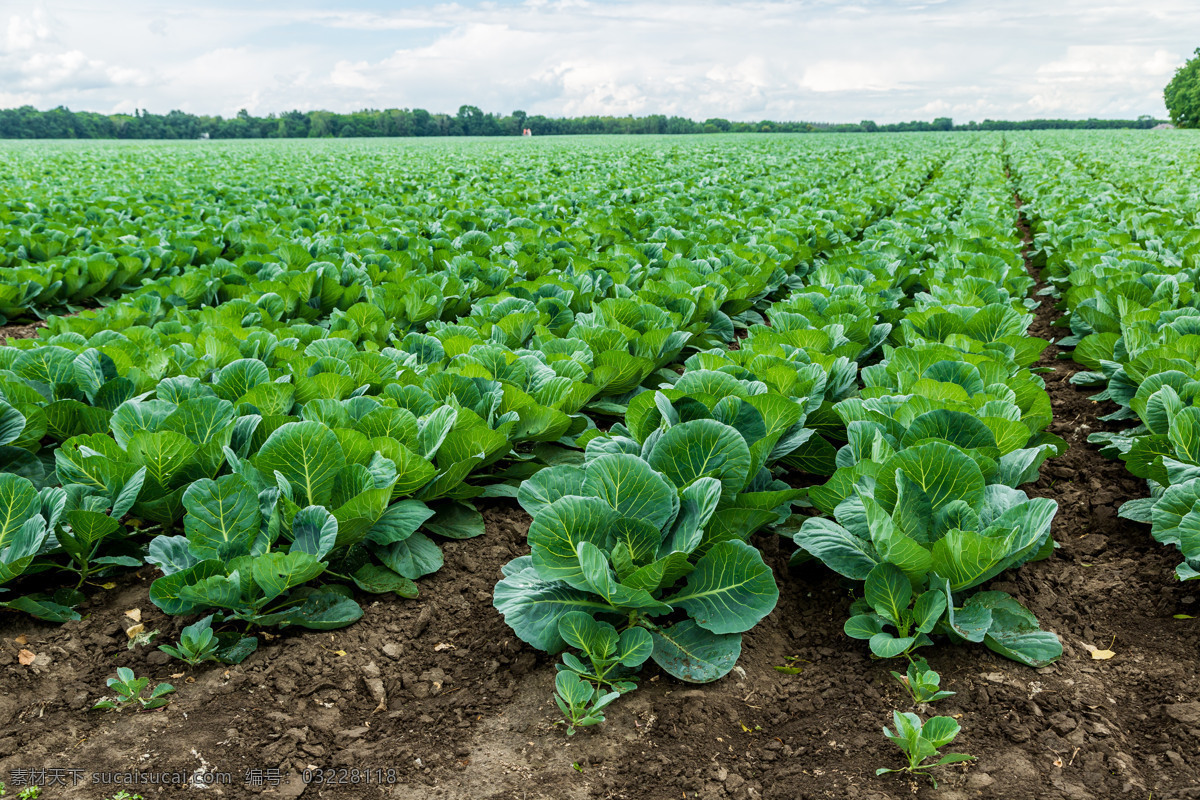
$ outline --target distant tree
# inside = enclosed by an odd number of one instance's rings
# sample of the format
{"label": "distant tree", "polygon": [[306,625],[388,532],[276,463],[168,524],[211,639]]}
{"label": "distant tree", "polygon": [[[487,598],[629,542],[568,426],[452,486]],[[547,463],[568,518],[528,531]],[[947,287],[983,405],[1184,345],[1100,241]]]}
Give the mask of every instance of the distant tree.
{"label": "distant tree", "polygon": [[[1089,119],[1085,120],[1042,119],[1021,121],[993,120],[954,125],[951,118],[878,124],[868,119],[858,123],[811,122],[770,120],[744,121],[710,118],[701,123],[679,115],[559,117],[529,116],[521,109],[504,116],[464,104],[455,115],[433,114],[423,109],[363,109],[348,113],[325,111],[270,113],[260,118],[243,109],[227,120],[219,116],[197,116],[176,109],[162,116],[139,108],[132,115],[74,112],[62,106],[41,112],[32,106],[0,110],[0,139],[99,139],[103,138],[138,139],[251,138],[453,136],[519,136],[526,127],[536,135],[741,133],[882,132],[917,132],[947,130],[1101,129],[1154,127],[1160,121],[1144,115],[1134,120]],[[1200,128],[1200,115],[1190,118]]]}
{"label": "distant tree", "polygon": [[486,135],[488,126],[485,113],[479,107],[472,105],[463,105],[457,110],[456,121],[463,135]]}
{"label": "distant tree", "polygon": [[1188,128],[1200,126],[1200,48],[1196,48],[1194,56],[1178,69],[1164,90],[1164,100],[1172,121],[1176,126]]}

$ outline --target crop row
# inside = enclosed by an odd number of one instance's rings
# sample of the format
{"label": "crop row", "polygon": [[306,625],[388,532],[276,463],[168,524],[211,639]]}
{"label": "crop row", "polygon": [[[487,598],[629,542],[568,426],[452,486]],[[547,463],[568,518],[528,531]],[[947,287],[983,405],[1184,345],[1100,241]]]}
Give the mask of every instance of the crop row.
{"label": "crop row", "polygon": [[1013,168],[1036,234],[1037,256],[1072,333],[1061,344],[1073,347],[1073,359],[1087,370],[1074,375],[1074,384],[1100,389],[1091,399],[1112,401],[1118,409],[1101,420],[1130,422],[1131,426],[1114,433],[1094,433],[1088,438],[1110,457],[1119,457],[1133,474],[1147,481],[1149,497],[1130,500],[1119,509],[1122,517],[1151,524],[1154,539],[1180,549],[1185,560],[1176,570],[1182,580],[1200,578],[1200,410],[1193,405],[1200,390],[1200,313],[1196,289],[1200,266],[1200,236],[1195,227],[1197,203],[1193,149],[1169,157],[1159,148],[1096,149],[1090,154],[1051,151],[1035,140],[1013,151]]}
{"label": "crop row", "polygon": [[[1043,383],[1027,369],[1047,343],[1025,337],[1031,318],[1024,297],[1034,283],[1024,270],[1009,188],[996,153],[984,151],[949,160],[926,190],[829,257],[765,312],[771,324],[752,326],[738,348],[701,351],[687,360],[681,377],[632,398],[624,422],[587,440],[585,463],[553,466],[526,480],[517,496],[531,516],[530,553],[507,566],[495,602],[522,640],[554,653],[570,645],[588,659],[565,655],[563,670],[622,691],[640,663],[651,657],[668,672],[691,681],[714,680],[731,669],[740,651],[741,635],[773,608],[777,594],[771,573],[747,539],[765,525],[792,534],[800,549],[867,588],[846,633],[869,640],[876,655],[894,657],[931,643],[931,632],[976,641],[1031,665],[1046,665],[1062,652],[1055,636],[1040,632],[1031,614],[1002,592],[969,592],[1006,568],[1049,554],[1053,501],[1032,500],[1014,487],[1036,478],[1039,465],[1064,444],[1042,430],[1051,419]],[[832,477],[810,491],[793,489],[777,475],[781,467]],[[816,511],[835,516],[789,516],[790,506],[807,496]],[[655,619],[683,612],[687,618],[665,627]]]}

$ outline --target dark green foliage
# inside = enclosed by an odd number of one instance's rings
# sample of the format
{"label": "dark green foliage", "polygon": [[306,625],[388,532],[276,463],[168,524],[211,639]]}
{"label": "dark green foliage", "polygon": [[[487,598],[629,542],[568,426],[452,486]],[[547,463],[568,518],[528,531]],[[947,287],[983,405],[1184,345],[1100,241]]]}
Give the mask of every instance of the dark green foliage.
{"label": "dark green foliage", "polygon": [[1171,80],[1164,89],[1164,101],[1173,122],[1177,127],[1192,128],[1200,125],[1200,48],[1197,48],[1193,57],[1177,69]]}

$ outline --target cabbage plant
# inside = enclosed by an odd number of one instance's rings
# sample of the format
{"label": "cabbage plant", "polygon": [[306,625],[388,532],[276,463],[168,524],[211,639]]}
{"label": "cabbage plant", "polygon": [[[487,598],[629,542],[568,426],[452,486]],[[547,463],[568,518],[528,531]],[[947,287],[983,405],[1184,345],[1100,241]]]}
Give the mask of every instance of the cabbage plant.
{"label": "cabbage plant", "polygon": [[560,630],[560,622],[576,611],[613,625],[618,638],[639,627],[649,634],[650,657],[668,673],[691,682],[712,682],[730,672],[740,654],[741,636],[774,608],[779,593],[772,574],[758,550],[745,542],[737,528],[713,523],[722,506],[735,504],[737,493],[745,487],[752,455],[739,431],[713,419],[698,419],[671,426],[642,449],[632,439],[608,440],[605,448],[591,441],[583,466],[562,465],[544,469],[523,483],[517,499],[534,518],[528,534],[531,553],[509,562],[495,591],[495,605],[520,639],[542,650],[557,654],[569,645]]}
{"label": "cabbage plant", "polygon": [[[849,579],[868,582],[865,602],[856,603],[854,619],[846,624],[849,635],[870,640],[873,652],[883,657],[897,656],[928,642],[927,634],[936,632],[981,643],[1009,658],[1041,667],[1061,656],[1062,646],[1054,634],[1038,630],[1032,615],[1006,594],[997,614],[972,599],[970,592],[1005,570],[1050,553],[1054,546],[1049,530],[1058,506],[1046,498],[1030,498],[1022,492],[1002,484],[988,484],[977,461],[946,441],[931,441],[896,452],[882,461],[874,477],[860,481],[835,510],[835,521],[819,517],[806,518],[792,538],[801,549]],[[987,592],[989,604],[996,607],[998,592]],[[960,599],[967,601],[962,612],[955,612]]]}

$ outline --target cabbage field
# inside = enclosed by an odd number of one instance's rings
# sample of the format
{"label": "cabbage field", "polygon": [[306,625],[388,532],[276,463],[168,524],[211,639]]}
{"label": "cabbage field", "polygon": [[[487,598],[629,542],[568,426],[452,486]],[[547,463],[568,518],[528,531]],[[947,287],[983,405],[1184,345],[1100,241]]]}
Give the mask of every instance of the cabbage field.
{"label": "cabbage field", "polygon": [[201,796],[459,799],[1196,797],[1200,792],[1200,712],[1194,579],[1200,574],[1200,147],[1187,131],[1005,134],[129,143],[4,143],[0,158],[0,572],[0,777],[12,797]]}

